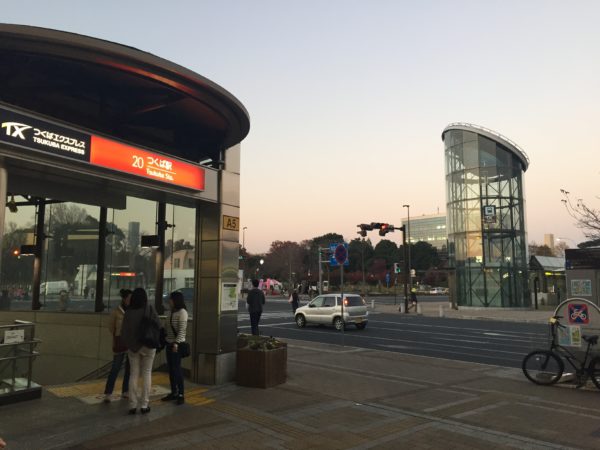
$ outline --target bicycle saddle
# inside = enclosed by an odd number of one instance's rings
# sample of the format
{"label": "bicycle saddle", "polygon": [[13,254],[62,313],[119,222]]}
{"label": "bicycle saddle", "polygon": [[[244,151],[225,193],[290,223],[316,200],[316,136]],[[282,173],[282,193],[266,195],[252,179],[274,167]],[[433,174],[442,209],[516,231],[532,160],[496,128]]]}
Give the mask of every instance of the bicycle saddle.
{"label": "bicycle saddle", "polygon": [[582,338],[587,342],[592,345],[596,345],[598,342],[598,335],[589,336],[583,335]]}

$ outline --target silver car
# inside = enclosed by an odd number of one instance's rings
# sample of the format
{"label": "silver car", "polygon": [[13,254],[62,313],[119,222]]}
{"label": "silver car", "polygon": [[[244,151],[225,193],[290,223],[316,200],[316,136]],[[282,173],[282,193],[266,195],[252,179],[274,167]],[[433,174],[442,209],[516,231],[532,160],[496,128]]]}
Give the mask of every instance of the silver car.
{"label": "silver car", "polygon": [[364,329],[368,322],[368,313],[366,303],[359,295],[353,294],[344,294],[343,315],[342,320],[342,309],[341,294],[332,293],[318,296],[306,305],[298,308],[295,314],[295,321],[298,327],[302,328],[307,324],[333,325],[337,330],[341,330],[344,325],[353,324],[359,329]]}

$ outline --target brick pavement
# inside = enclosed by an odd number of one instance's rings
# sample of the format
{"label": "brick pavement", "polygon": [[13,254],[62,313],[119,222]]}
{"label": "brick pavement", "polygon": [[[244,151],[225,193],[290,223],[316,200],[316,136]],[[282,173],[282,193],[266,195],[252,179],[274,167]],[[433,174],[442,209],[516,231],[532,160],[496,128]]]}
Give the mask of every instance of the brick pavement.
{"label": "brick pavement", "polygon": [[[600,448],[600,413],[597,408],[600,393],[592,388],[576,389],[566,386],[542,387],[533,385],[516,369],[408,355],[398,353],[295,341],[289,341],[288,380],[286,384],[266,390],[239,387],[234,384],[218,386],[188,386],[202,401],[180,406],[162,403],[155,398],[149,416],[126,416],[127,402],[114,402],[109,405],[87,403],[76,396],[60,397],[47,390],[40,401],[1,407],[0,433],[9,441],[9,449],[65,448],[84,449],[107,448],[139,449],[143,448],[260,449],[392,449],[404,448],[427,449],[509,449]],[[80,388],[82,398],[89,395],[89,389]]]}

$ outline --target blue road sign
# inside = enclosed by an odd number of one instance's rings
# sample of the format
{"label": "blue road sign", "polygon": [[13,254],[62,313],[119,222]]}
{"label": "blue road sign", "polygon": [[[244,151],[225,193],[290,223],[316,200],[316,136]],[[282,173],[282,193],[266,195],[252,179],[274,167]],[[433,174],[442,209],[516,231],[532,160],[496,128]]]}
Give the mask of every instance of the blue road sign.
{"label": "blue road sign", "polygon": [[338,261],[343,261],[343,266],[349,266],[348,249],[348,243],[336,243],[334,244],[330,244],[329,248],[330,250],[330,266],[335,267],[340,265]]}

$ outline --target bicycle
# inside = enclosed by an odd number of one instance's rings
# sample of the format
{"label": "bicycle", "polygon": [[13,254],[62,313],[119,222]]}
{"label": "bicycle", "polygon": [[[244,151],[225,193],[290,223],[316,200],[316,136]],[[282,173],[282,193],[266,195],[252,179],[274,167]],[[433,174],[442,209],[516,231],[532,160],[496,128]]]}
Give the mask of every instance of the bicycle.
{"label": "bicycle", "polygon": [[526,355],[522,363],[522,369],[526,377],[535,384],[542,385],[552,385],[560,380],[565,369],[565,365],[563,358],[573,367],[577,382],[577,388],[582,387],[586,382],[589,377],[596,387],[600,390],[600,357],[592,357],[588,365],[587,363],[591,347],[598,343],[598,335],[590,336],[583,335],[582,338],[587,344],[585,355],[582,361],[573,353],[557,342],[557,332],[558,328],[568,328],[559,322],[562,316],[553,316],[549,322],[552,339],[551,345],[549,350],[535,350]]}

